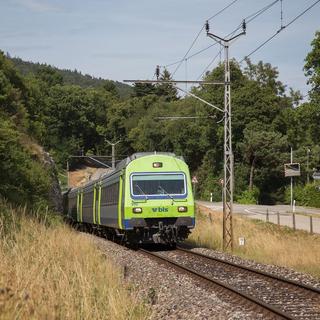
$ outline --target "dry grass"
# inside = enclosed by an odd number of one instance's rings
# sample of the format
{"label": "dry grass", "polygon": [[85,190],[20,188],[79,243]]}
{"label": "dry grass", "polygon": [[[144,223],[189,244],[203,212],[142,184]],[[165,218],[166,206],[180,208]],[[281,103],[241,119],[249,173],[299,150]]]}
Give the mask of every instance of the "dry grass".
{"label": "dry grass", "polygon": [[[145,319],[148,315],[148,309],[134,297],[134,292],[130,292],[130,288],[122,282],[122,276],[118,269],[102,255],[86,236],[77,233],[61,223],[51,227],[25,216],[24,210],[6,210],[6,213],[1,212],[2,207],[0,205],[0,319],[7,319]],[[11,214],[10,230],[4,228],[4,217],[8,218]]]}
{"label": "dry grass", "polygon": [[[235,214],[233,221],[234,229],[234,254],[246,258],[265,263],[288,267],[303,272],[308,273],[320,279],[320,235],[311,235],[303,231],[295,231],[286,227],[280,227],[276,225],[257,220],[252,220]],[[198,210],[196,223],[196,227],[189,239],[190,243],[210,248],[221,250],[222,244],[222,213],[214,212],[206,208],[198,206]],[[238,241],[238,237],[245,237],[245,246],[239,246]]]}

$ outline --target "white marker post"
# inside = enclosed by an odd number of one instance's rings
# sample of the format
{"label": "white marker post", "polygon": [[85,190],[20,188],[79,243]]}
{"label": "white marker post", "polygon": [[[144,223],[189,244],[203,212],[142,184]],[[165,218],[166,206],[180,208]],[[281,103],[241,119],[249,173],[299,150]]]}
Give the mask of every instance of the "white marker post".
{"label": "white marker post", "polygon": [[198,177],[194,176],[192,177],[193,191],[194,199],[196,196],[196,185],[198,182],[197,178]]}

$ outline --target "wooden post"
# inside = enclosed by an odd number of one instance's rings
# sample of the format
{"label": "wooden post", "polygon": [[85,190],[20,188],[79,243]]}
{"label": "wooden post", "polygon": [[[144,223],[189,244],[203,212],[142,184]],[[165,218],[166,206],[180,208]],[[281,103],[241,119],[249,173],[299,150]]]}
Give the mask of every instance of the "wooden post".
{"label": "wooden post", "polygon": [[212,225],[213,222],[211,212],[209,212],[209,218]]}
{"label": "wooden post", "polygon": [[269,212],[267,207],[266,217],[266,221],[269,222]]}
{"label": "wooden post", "polygon": [[313,217],[312,216],[308,217],[310,218],[310,234],[313,234]]}
{"label": "wooden post", "polygon": [[277,224],[280,225],[280,215],[278,210],[277,215]]}
{"label": "wooden post", "polygon": [[296,223],[295,218],[295,214],[293,211],[292,216],[293,229],[296,230]]}

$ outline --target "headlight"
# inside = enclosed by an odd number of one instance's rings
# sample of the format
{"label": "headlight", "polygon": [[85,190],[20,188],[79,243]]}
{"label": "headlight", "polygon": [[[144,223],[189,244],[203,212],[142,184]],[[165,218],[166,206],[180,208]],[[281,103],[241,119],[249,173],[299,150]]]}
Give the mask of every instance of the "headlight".
{"label": "headlight", "polygon": [[163,163],[161,162],[153,162],[153,168],[162,168],[163,167]]}
{"label": "headlight", "polygon": [[188,210],[189,209],[185,206],[179,206],[178,208],[178,212],[187,212]]}
{"label": "headlight", "polygon": [[138,207],[134,208],[133,209],[133,213],[142,213],[142,208]]}

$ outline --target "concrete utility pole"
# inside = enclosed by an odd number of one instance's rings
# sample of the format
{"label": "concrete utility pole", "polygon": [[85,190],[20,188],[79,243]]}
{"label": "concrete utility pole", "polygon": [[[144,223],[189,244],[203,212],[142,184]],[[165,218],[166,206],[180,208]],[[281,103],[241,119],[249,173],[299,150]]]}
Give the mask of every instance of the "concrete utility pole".
{"label": "concrete utility pole", "polygon": [[114,143],[109,142],[111,141],[106,140],[107,143],[112,146],[112,169],[115,169],[115,145],[116,145],[122,141],[120,140]]}
{"label": "concrete utility pole", "polygon": [[311,151],[308,147],[307,149],[307,183],[308,185],[310,181],[309,172],[309,156]]}
{"label": "concrete utility pole", "polygon": [[[290,183],[291,181],[290,185],[291,189],[290,187],[290,202],[292,213],[293,211],[293,178],[291,175],[290,179],[291,179]],[[291,165],[293,162],[293,150],[291,146],[290,157]]]}
{"label": "concrete utility pole", "polygon": [[206,27],[207,36],[219,43],[224,47],[224,74],[225,82],[224,105],[224,170],[223,193],[223,250],[233,249],[233,229],[232,224],[233,202],[234,174],[234,160],[232,148],[232,138],[231,115],[231,97],[230,74],[229,47],[231,41],[246,33],[246,24],[243,20],[242,28],[242,32],[228,39],[220,37],[214,34],[209,32],[209,24],[207,20],[205,27]]}
{"label": "concrete utility pole", "polygon": [[67,186],[69,190],[69,160],[67,160]]}

